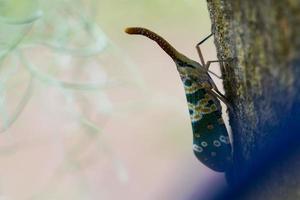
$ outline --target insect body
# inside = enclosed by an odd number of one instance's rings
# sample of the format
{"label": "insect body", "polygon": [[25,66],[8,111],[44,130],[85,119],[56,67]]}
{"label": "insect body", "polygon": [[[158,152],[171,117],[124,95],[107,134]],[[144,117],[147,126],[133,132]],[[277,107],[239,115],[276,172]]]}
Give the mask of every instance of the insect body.
{"label": "insect body", "polygon": [[221,107],[219,99],[227,101],[217,89],[214,83],[208,73],[208,67],[211,62],[220,62],[218,61],[210,61],[205,64],[199,46],[197,48],[202,65],[195,61],[188,58],[179,52],[164,39],[155,33],[147,29],[138,27],[132,27],[125,30],[126,33],[143,35],[155,41],[175,62],[182,81],[183,82],[191,120],[193,133],[193,150],[197,158],[208,167],[216,171],[222,172],[227,170],[231,163],[231,147],[227,131],[222,118]]}

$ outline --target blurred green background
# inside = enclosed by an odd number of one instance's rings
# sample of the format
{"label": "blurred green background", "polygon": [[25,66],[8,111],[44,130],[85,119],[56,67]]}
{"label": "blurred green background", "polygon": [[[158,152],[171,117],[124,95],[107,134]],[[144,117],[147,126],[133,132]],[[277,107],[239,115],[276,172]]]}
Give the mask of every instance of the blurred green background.
{"label": "blurred green background", "polygon": [[[147,199],[181,200],[191,199],[196,194],[206,196],[214,188],[224,185],[223,175],[212,171],[197,161],[192,152],[192,133],[183,89],[173,61],[153,42],[143,37],[124,34],[124,28],[128,26],[143,26],[155,31],[164,37],[181,52],[198,61],[195,44],[210,33],[210,22],[205,0],[155,0],[149,1],[127,0],[55,0],[51,1],[35,0],[0,0],[0,117],[1,121],[0,150],[0,200],[77,199]],[[202,46],[207,60],[215,58],[215,50],[212,39]],[[217,67],[213,67],[213,71],[219,73]]]}

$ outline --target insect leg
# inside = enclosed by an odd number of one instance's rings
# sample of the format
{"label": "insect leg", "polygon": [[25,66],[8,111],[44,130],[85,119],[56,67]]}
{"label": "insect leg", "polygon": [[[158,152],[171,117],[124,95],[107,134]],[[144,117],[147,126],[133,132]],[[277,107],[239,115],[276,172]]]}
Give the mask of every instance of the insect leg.
{"label": "insect leg", "polygon": [[200,48],[200,45],[203,43],[213,35],[213,33],[212,33],[209,35],[197,44],[196,47],[200,60],[202,65],[205,66],[205,62]]}
{"label": "insect leg", "polygon": [[225,103],[228,108],[232,109],[229,104],[228,100],[226,98],[218,89],[216,85],[212,79],[211,80],[211,77],[209,81],[212,87],[213,88],[208,90],[211,94]]}
{"label": "insect leg", "polygon": [[228,101],[224,95],[222,94],[217,90],[216,92],[213,90],[207,90],[208,94],[209,93],[216,98],[220,100],[232,111],[233,111],[233,108]]}
{"label": "insect leg", "polygon": [[[223,78],[214,73],[209,70],[209,65],[210,67],[211,63],[219,62],[223,70],[224,68],[225,70],[224,63],[225,62],[230,62],[231,60],[232,59],[222,60],[216,60],[208,61],[205,65],[205,63],[202,52],[201,53],[200,45],[203,43],[213,35],[213,32],[197,44],[196,47],[198,53],[202,66],[204,66],[207,72],[209,72],[215,76],[221,79]],[[208,90],[209,93],[218,99],[224,102],[227,107],[231,110],[233,110],[225,96],[220,92],[213,81],[211,79],[211,84],[214,90]]]}
{"label": "insect leg", "polygon": [[220,63],[220,65],[222,69],[222,71],[225,71],[226,67],[225,69],[224,63],[228,62],[227,63],[232,61],[231,57],[230,59],[219,60],[215,60],[209,61],[206,63],[205,67],[207,70],[209,72],[218,78],[222,79],[222,77],[217,75],[209,70],[209,68],[212,62],[213,63],[218,63],[216,62]]}
{"label": "insect leg", "polygon": [[204,66],[208,72],[209,72],[215,76],[221,79],[223,78],[219,76],[213,72],[209,70],[209,67],[211,63],[216,62],[220,62],[222,68],[225,69],[223,63],[223,62],[227,62],[227,60],[218,60],[208,61],[205,65],[205,63],[202,52],[201,53],[200,45],[203,43],[213,35],[213,33],[212,33],[209,35],[201,41],[196,45],[197,52],[199,56],[202,66]]}
{"label": "insect leg", "polygon": [[220,79],[222,79],[222,76],[220,76],[213,72],[209,70],[207,70],[207,71],[216,77]]}
{"label": "insect leg", "polygon": [[208,70],[212,62],[213,63],[217,63],[217,62],[221,64],[222,66],[224,62],[229,62],[226,60],[211,60],[213,61],[208,61],[205,66]]}

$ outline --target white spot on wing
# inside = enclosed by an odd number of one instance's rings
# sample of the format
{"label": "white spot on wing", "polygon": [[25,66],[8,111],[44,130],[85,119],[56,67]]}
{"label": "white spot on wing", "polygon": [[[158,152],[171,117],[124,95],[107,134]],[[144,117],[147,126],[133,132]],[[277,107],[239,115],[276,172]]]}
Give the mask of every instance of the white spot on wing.
{"label": "white spot on wing", "polygon": [[207,145],[207,142],[203,141],[202,143],[201,141],[201,145],[204,147],[207,147],[208,143]]}
{"label": "white spot on wing", "polygon": [[203,149],[202,147],[195,144],[193,144],[193,150],[200,153],[204,150]]}
{"label": "white spot on wing", "polygon": [[221,144],[218,140],[214,140],[213,142],[214,146],[219,147],[221,146]]}
{"label": "white spot on wing", "polygon": [[220,141],[226,144],[229,144],[230,142],[229,138],[227,136],[221,135],[219,138]]}

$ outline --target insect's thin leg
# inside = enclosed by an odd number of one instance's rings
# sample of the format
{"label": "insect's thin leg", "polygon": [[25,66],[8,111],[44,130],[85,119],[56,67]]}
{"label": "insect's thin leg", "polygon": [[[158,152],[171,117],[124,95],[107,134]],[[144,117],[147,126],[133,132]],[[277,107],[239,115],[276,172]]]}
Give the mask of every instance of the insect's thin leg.
{"label": "insect's thin leg", "polygon": [[213,63],[218,63],[216,62],[220,63],[220,65],[222,69],[221,71],[225,71],[225,68],[224,63],[232,61],[232,59],[225,59],[223,60],[216,60],[208,61],[205,66],[205,67],[207,70],[209,72],[218,78],[222,79],[222,76],[218,76],[218,75],[210,71],[209,68],[212,62]]}
{"label": "insect's thin leg", "polygon": [[217,92],[219,95],[224,97],[225,99],[225,97],[218,89],[215,83],[210,76],[209,74],[209,82],[211,85],[213,90]]}
{"label": "insect's thin leg", "polygon": [[222,79],[222,76],[220,76],[213,72],[209,70],[207,70],[207,71],[216,77],[220,79]]}
{"label": "insect's thin leg", "polygon": [[221,66],[224,62],[228,62],[231,60],[226,59],[228,60],[224,59],[226,60],[216,60],[208,61],[205,66],[208,70],[212,62],[213,63],[217,63],[217,62],[221,64]]}
{"label": "insect's thin leg", "polygon": [[225,96],[220,93],[216,93],[216,92],[212,90],[208,90],[209,93],[216,98],[222,101],[229,109],[229,110],[233,111],[233,108],[229,103]]}
{"label": "insect's thin leg", "polygon": [[228,108],[232,110],[232,107],[230,106],[228,101],[226,97],[219,91],[214,82],[212,82],[213,91],[212,89],[211,91],[215,97],[216,97],[225,103]]}
{"label": "insect's thin leg", "polygon": [[216,92],[218,96],[217,97],[221,100],[228,106],[229,103],[228,102],[226,99],[226,98],[218,89],[215,83],[213,82],[215,81],[210,80],[210,82],[212,86],[213,90],[210,91],[214,92],[215,91]]}
{"label": "insect's thin leg", "polygon": [[200,45],[203,43],[213,35],[213,33],[212,33],[209,35],[197,44],[196,47],[200,60],[202,65],[205,66],[205,62],[200,48]]}

